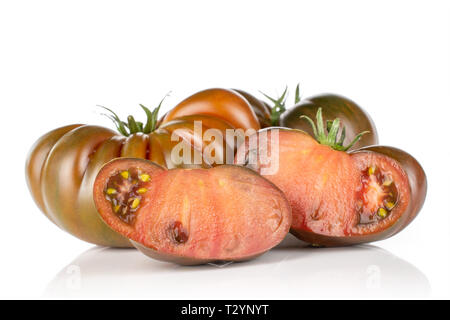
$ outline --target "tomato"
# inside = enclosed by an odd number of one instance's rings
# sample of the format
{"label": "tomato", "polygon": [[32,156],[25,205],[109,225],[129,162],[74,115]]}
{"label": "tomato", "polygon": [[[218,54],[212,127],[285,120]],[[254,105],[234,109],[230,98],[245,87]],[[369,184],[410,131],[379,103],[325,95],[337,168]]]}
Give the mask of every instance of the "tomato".
{"label": "tomato", "polygon": [[231,89],[234,91],[238,93],[244,97],[252,107],[258,119],[259,123],[262,129],[263,128],[268,127],[272,125],[271,120],[271,110],[272,108],[265,102],[259,99],[247,92],[239,89]]}
{"label": "tomato", "polygon": [[230,165],[217,166],[211,169],[177,169],[167,170],[147,160],[120,158],[107,163],[100,171],[94,183],[94,198],[97,209],[105,222],[114,230],[130,239],[139,250],[153,258],[184,264],[197,264],[215,261],[235,261],[246,260],[262,254],[282,241],[288,232],[291,222],[291,210],[288,202],[283,193],[270,182],[252,171],[242,167]]}
{"label": "tomato", "polygon": [[297,97],[298,103],[282,114],[279,125],[283,127],[292,128],[302,130],[313,136],[313,132],[311,126],[299,117],[305,115],[311,118],[315,116],[318,108],[322,108],[324,116],[328,119],[340,118],[341,124],[346,128],[346,137],[343,144],[351,143],[347,137],[355,137],[359,132],[368,131],[352,148],[357,149],[364,146],[374,145],[378,144],[378,137],[376,127],[368,114],[360,107],[356,103],[345,97],[333,94],[322,94],[301,100]]}
{"label": "tomato", "polygon": [[[409,154],[399,149],[383,146],[371,146],[347,152],[353,144],[344,145],[339,137],[339,120],[334,120],[327,135],[323,126],[321,108],[317,114],[317,127],[310,118],[306,118],[314,127],[315,139],[303,131],[283,128],[271,128],[260,131],[256,136],[260,143],[266,134],[270,138],[278,136],[278,144],[250,143],[250,139],[237,151],[236,162],[252,168],[270,180],[284,192],[291,205],[293,217],[291,231],[297,237],[314,245],[335,246],[361,243],[384,239],[396,234],[408,225],[420,211],[426,195],[426,176],[420,164]],[[267,154],[271,156],[267,159],[262,157]],[[271,172],[266,169],[271,168],[276,168]]]}
{"label": "tomato", "polygon": [[[205,115],[191,115],[172,120],[156,127],[157,112],[152,113],[145,108],[148,115],[147,125],[137,122],[131,117],[126,125],[113,113],[113,118],[121,134],[100,126],[76,124],[55,129],[41,137],[32,148],[26,162],[26,178],[31,193],[38,206],[50,220],[64,230],[85,241],[100,245],[118,247],[131,246],[129,240],[111,229],[101,220],[94,205],[92,191],[94,180],[99,170],[106,162],[118,157],[132,157],[148,159],[167,168],[182,167],[190,167],[195,157],[201,161],[196,165],[210,167],[215,160],[206,156],[202,157],[202,150],[207,147],[215,147],[218,141],[195,143],[194,138],[194,121],[198,120],[202,121],[201,129],[204,131],[213,127],[225,135],[225,130],[232,128],[229,124],[218,118]],[[191,157],[183,162],[174,162],[171,156],[172,149],[177,146],[179,141],[171,141],[172,134],[180,138],[184,146],[191,151]],[[221,157],[228,145],[224,142],[213,149],[220,154],[212,154]]]}
{"label": "tomato", "polygon": [[240,128],[245,130],[250,129],[258,130],[261,128],[255,111],[250,104],[241,94],[229,89],[214,88],[201,91],[194,94],[182,101],[166,114],[162,120],[162,123],[166,123],[180,117],[200,114],[219,118],[238,130]]}

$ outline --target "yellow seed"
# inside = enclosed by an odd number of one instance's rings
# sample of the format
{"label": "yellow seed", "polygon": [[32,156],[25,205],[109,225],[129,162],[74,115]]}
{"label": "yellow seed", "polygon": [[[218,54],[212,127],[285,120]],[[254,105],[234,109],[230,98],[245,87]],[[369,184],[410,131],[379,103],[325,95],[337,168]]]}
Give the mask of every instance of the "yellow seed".
{"label": "yellow seed", "polygon": [[137,191],[137,193],[142,194],[148,191],[148,189],[146,188],[139,188]]}
{"label": "yellow seed", "polygon": [[380,217],[384,218],[387,214],[387,213],[386,209],[385,209],[381,207],[381,208],[378,209],[377,213]]}
{"label": "yellow seed", "polygon": [[114,205],[114,211],[116,214],[119,210],[120,208],[120,205],[116,205],[115,207]]}
{"label": "yellow seed", "polygon": [[124,179],[128,179],[129,177],[129,172],[127,171],[123,171],[120,173],[121,175]]}
{"label": "yellow seed", "polygon": [[148,182],[150,180],[150,176],[147,174],[141,174],[139,177],[140,180],[144,182]]}
{"label": "yellow seed", "polygon": [[136,209],[138,206],[140,202],[140,199],[139,198],[135,198],[132,203],[131,206],[132,209]]}
{"label": "yellow seed", "polygon": [[372,166],[368,168],[368,173],[369,175],[373,175],[375,171],[375,167]]}
{"label": "yellow seed", "polygon": [[219,180],[219,184],[222,188],[225,184],[225,180],[221,179]]}
{"label": "yellow seed", "polygon": [[107,194],[110,195],[117,193],[117,190],[113,188],[108,188],[106,191]]}
{"label": "yellow seed", "polygon": [[393,181],[391,180],[386,180],[383,182],[383,186],[390,186],[391,185]]}
{"label": "yellow seed", "polygon": [[392,202],[388,202],[386,203],[386,207],[389,211],[390,210],[396,205]]}

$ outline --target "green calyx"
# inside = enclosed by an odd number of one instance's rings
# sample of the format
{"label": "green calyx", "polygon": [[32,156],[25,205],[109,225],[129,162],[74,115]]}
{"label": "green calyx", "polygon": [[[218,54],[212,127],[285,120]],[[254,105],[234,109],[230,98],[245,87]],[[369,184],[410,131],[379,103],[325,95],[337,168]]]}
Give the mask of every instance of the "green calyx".
{"label": "green calyx", "polygon": [[282,95],[277,99],[273,98],[262,92],[261,93],[274,104],[272,108],[271,109],[271,113],[270,118],[271,126],[277,126],[279,123],[280,118],[282,113],[286,111],[286,107],[285,105],[286,101],[287,87],[286,87]]}
{"label": "green calyx", "polygon": [[300,95],[299,84],[297,84],[295,92],[295,104],[299,103],[301,99]]}
{"label": "green calyx", "polygon": [[322,113],[322,108],[319,108],[317,112],[316,117],[317,126],[311,118],[305,115],[300,116],[300,119],[304,119],[310,123],[311,125],[316,139],[320,144],[329,146],[335,150],[342,151],[346,151],[353,146],[356,142],[360,140],[363,135],[369,133],[369,131],[364,131],[360,133],[346,146],[343,145],[345,138],[345,127],[343,127],[339,137],[339,140],[338,138],[340,127],[340,119],[338,118],[334,119],[333,121],[329,120],[326,121],[326,133],[324,127]]}
{"label": "green calyx", "polygon": [[135,119],[131,114],[127,118],[127,122],[123,121],[119,118],[115,112],[108,108],[103,106],[98,106],[110,112],[107,114],[101,114],[112,120],[115,125],[117,129],[122,135],[127,137],[131,135],[139,132],[147,134],[153,132],[156,128],[158,118],[158,114],[161,106],[164,100],[168,96],[166,95],[161,101],[158,106],[152,111],[143,105],[139,104],[146,114],[147,118],[146,123],[140,122],[135,120]]}
{"label": "green calyx", "polygon": [[[278,126],[279,124],[281,115],[286,111],[286,101],[288,89],[287,85],[282,95],[277,99],[273,98],[262,92],[261,93],[274,104],[272,108],[271,109],[271,113],[270,118],[271,126]],[[299,84],[297,84],[295,92],[295,104],[297,104],[301,99],[300,97]]]}

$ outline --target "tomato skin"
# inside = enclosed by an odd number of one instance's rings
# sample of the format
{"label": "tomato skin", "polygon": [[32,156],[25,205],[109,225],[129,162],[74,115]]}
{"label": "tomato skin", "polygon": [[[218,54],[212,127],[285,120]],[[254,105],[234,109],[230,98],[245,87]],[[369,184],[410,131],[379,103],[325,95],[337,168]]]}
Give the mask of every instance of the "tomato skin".
{"label": "tomato skin", "polygon": [[346,127],[346,137],[344,141],[345,146],[359,133],[365,131],[370,131],[366,134],[349,150],[355,150],[362,147],[378,144],[378,135],[375,125],[369,115],[360,107],[356,103],[345,97],[334,94],[320,94],[302,100],[294,106],[281,115],[280,126],[290,128],[302,130],[313,136],[313,132],[309,123],[303,119],[299,119],[300,115],[305,115],[313,119],[315,118],[318,108],[322,108],[324,119],[333,119],[340,118],[342,126]]}
{"label": "tomato skin", "polygon": [[68,132],[83,125],[79,124],[78,124],[61,127],[53,130],[40,137],[33,145],[27,157],[25,167],[28,187],[36,204],[43,213],[51,220],[53,219],[45,212],[45,207],[42,196],[42,191],[40,183],[41,180],[42,168],[49,153],[57,141]]}
{"label": "tomato skin", "polygon": [[163,124],[180,117],[192,115],[209,115],[223,120],[235,128],[259,130],[261,127],[255,112],[249,102],[239,94],[232,90],[219,88],[214,88],[201,91],[194,94],[182,101],[165,115],[162,121]]}
{"label": "tomato skin", "polygon": [[269,105],[263,101],[259,99],[247,92],[239,89],[231,89],[234,91],[238,93],[244,97],[249,103],[252,107],[259,121],[261,128],[271,127],[271,109]]}
{"label": "tomato skin", "polygon": [[[113,139],[116,135],[114,131],[102,127],[85,125],[77,128],[64,135],[55,143],[46,160],[42,169],[41,186],[45,207],[45,211],[59,227],[77,237],[88,242],[105,246],[125,247],[130,245],[128,240],[110,230],[99,218],[90,196],[93,192],[89,190],[93,183],[97,167],[99,170],[103,163],[97,159],[104,156],[108,161],[116,155],[121,145],[120,139]],[[94,152],[97,148],[100,153]]]}
{"label": "tomato skin", "polygon": [[[334,150],[326,146],[318,144],[313,138],[304,132],[296,129],[279,128],[279,171],[274,174],[263,175],[283,190],[291,204],[293,212],[293,223],[290,232],[300,239],[309,243],[322,246],[343,246],[371,242],[388,238],[403,230],[418,214],[425,200],[427,184],[425,173],[417,160],[407,153],[399,149],[386,146],[369,146],[348,153]],[[365,229],[355,231],[347,231],[340,235],[329,235],[319,232],[304,227],[304,211],[319,200],[321,208],[337,209],[337,212],[325,212],[324,215],[334,217],[348,211],[343,210],[341,206],[345,203],[345,208],[355,208],[354,198],[359,182],[353,176],[359,172],[357,168],[358,159],[362,159],[372,154],[381,158],[385,157],[400,167],[405,176],[402,181],[398,181],[401,192],[405,191],[402,197],[408,201],[406,205],[401,206],[394,220],[385,226],[373,230]],[[236,157],[236,163],[240,164],[237,159],[245,159],[246,148],[244,144],[238,151]],[[317,182],[321,181],[322,177],[326,177],[329,187],[317,189]],[[353,221],[351,214],[341,217],[346,221]],[[261,173],[261,166],[255,165],[254,170]],[[259,132],[267,131],[269,133],[275,128],[268,128]],[[305,214],[312,214],[307,210]],[[263,150],[259,149],[258,154]],[[321,191],[330,193],[320,193]]]}
{"label": "tomato skin", "polygon": [[[179,119],[166,123],[150,134],[138,133],[125,137],[109,129],[98,126],[76,124],[58,128],[42,136],[33,146],[26,161],[26,178],[29,189],[36,203],[40,209],[48,218],[62,229],[85,241],[99,245],[117,247],[131,247],[129,240],[111,229],[101,220],[93,202],[92,189],[95,178],[101,167],[107,162],[118,157],[134,157],[148,159],[168,168],[182,167],[186,165],[172,162],[171,151],[179,141],[171,141],[171,137],[175,130],[179,129],[183,139],[191,149],[192,154],[200,153],[192,146],[194,124],[194,120],[203,120],[203,130],[209,129],[208,124],[222,131],[233,128],[219,119],[198,115],[183,119]],[[200,155],[201,167],[210,167],[211,163]]]}

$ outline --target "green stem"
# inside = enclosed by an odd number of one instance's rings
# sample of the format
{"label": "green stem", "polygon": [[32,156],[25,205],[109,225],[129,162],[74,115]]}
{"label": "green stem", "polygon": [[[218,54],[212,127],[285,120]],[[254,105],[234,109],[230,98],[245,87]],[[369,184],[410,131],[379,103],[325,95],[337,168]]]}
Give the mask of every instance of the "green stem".
{"label": "green stem", "polygon": [[130,134],[133,134],[139,132],[139,128],[133,116],[129,115],[127,119],[128,121],[128,125],[130,132]]}
{"label": "green stem", "polygon": [[299,103],[301,99],[300,95],[299,84],[297,84],[295,92],[295,104]]}
{"label": "green stem", "polygon": [[116,127],[119,133],[125,136],[129,136],[139,132],[143,133],[148,134],[152,132],[157,129],[158,114],[161,106],[164,100],[169,94],[167,94],[160,102],[158,106],[152,111],[143,105],[139,104],[146,114],[147,119],[144,126],[143,122],[137,121],[135,119],[131,114],[127,118],[127,122],[122,121],[115,112],[108,108],[103,106],[98,106],[108,111],[111,114],[101,114],[112,120]]}
{"label": "green stem", "polygon": [[271,114],[270,119],[272,127],[273,126],[278,126],[280,120],[281,114],[285,112],[286,110],[286,105],[285,107],[286,100],[286,96],[288,88],[287,89],[287,85],[282,95],[277,99],[275,99],[262,92],[261,93],[275,105],[271,108]]}
{"label": "green stem", "polygon": [[329,146],[334,149],[340,151],[346,151],[352,147],[356,142],[360,140],[363,135],[369,133],[369,131],[364,131],[360,133],[346,146],[343,145],[345,138],[345,127],[343,127],[340,136],[339,141],[337,138],[339,134],[340,124],[340,119],[338,118],[334,119],[333,121],[329,120],[326,121],[326,125],[327,133],[325,133],[323,120],[322,113],[322,108],[318,108],[316,115],[316,125],[311,118],[305,115],[300,116],[300,119],[304,119],[309,122],[313,130],[314,135],[317,141],[321,144]]}
{"label": "green stem", "polygon": [[[279,126],[280,124],[280,120],[281,116],[286,110],[286,103],[288,88],[287,85],[282,95],[277,99],[271,97],[264,93],[260,91],[263,95],[273,103],[273,107],[272,105],[271,110],[270,121],[272,126]],[[295,104],[299,103],[301,101],[299,84],[297,84],[295,91]]]}

